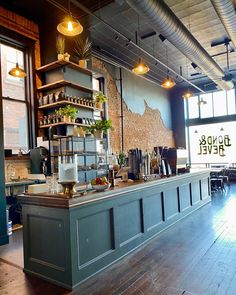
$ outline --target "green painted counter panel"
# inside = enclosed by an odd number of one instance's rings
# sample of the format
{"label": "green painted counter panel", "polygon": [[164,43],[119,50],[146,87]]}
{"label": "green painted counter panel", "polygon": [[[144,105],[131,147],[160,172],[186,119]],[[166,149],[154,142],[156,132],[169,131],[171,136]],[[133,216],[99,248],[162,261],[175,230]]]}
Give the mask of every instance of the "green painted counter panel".
{"label": "green painted counter panel", "polygon": [[23,206],[24,263],[24,271],[60,285],[68,289],[72,289],[80,283],[122,257],[182,218],[210,201],[209,170],[173,177],[135,185],[102,193],[95,193],[83,197],[63,200],[52,196],[21,196],[20,199]]}

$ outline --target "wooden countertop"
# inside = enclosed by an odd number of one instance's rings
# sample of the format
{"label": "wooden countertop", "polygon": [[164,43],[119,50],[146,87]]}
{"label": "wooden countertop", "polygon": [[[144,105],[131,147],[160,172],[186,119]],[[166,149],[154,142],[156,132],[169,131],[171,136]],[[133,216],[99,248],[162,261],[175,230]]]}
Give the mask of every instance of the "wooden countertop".
{"label": "wooden countertop", "polygon": [[24,179],[26,180],[21,180],[6,182],[5,185],[7,187],[13,186],[17,186],[28,185],[33,184],[36,182],[32,180]]}
{"label": "wooden countertop", "polygon": [[17,197],[22,204],[33,205],[60,208],[71,208],[85,205],[96,202],[100,202],[106,199],[114,197],[118,197],[125,194],[125,193],[138,191],[142,190],[146,188],[157,186],[165,186],[172,182],[178,181],[178,185],[185,184],[188,178],[197,177],[209,177],[210,169],[202,169],[196,171],[167,178],[163,178],[156,180],[146,182],[142,181],[139,181],[131,183],[123,183],[118,186],[109,189],[103,192],[89,192],[85,195],[75,194],[72,199],[68,196],[60,194],[51,194],[47,193],[35,194],[24,194]]}
{"label": "wooden countertop", "polygon": [[10,157],[5,157],[5,160],[8,161],[8,160],[13,161],[20,161],[31,160],[30,156],[28,155],[16,156],[18,155],[14,155]]}

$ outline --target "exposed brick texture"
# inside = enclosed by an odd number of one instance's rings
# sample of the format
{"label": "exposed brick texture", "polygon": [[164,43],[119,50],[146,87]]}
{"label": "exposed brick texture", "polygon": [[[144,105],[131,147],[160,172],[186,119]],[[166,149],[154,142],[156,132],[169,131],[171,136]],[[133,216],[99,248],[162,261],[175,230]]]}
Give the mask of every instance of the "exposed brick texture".
{"label": "exposed brick texture", "polygon": [[[144,150],[152,151],[154,146],[163,146],[174,147],[175,145],[173,131],[168,129],[164,126],[160,111],[149,107],[145,101],[145,111],[143,115],[135,113],[129,110],[125,102],[123,103],[124,112],[124,150],[127,151],[133,148],[140,148]],[[121,151],[121,129],[120,94],[116,86],[116,83],[103,62],[96,58],[92,58],[92,68],[100,73],[104,76],[108,100],[108,113],[113,125],[114,129],[110,134],[111,147],[113,152],[117,153]]]}

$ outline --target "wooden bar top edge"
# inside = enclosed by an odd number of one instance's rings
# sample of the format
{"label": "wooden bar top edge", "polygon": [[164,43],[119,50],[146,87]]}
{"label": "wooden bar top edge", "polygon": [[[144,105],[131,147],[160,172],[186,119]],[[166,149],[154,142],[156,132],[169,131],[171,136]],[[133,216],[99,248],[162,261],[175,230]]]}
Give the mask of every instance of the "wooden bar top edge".
{"label": "wooden bar top edge", "polygon": [[23,204],[28,205],[35,205],[48,207],[63,208],[71,208],[90,204],[103,201],[103,200],[108,199],[119,196],[128,192],[133,192],[145,189],[150,187],[161,186],[174,182],[179,181],[180,186],[183,181],[185,182],[189,178],[201,176],[202,177],[204,173],[208,177],[210,173],[210,169],[202,169],[196,171],[161,179],[146,182],[142,182],[138,181],[133,183],[126,183],[121,186],[123,187],[116,187],[112,189],[102,192],[88,192],[86,195],[82,196],[78,193],[71,198],[68,196],[57,194],[42,193],[34,194],[22,194],[18,196],[18,200]]}

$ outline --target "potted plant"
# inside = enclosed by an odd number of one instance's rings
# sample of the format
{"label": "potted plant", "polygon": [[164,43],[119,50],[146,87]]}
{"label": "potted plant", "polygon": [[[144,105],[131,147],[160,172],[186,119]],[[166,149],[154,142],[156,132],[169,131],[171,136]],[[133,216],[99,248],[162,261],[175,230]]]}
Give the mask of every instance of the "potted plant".
{"label": "potted plant", "polygon": [[107,101],[107,99],[105,95],[104,95],[102,91],[99,91],[95,93],[94,96],[94,100],[96,104],[96,106],[98,109],[102,109],[103,103]]}
{"label": "potted plant", "polygon": [[65,53],[65,40],[64,36],[60,35],[58,35],[56,39],[56,46],[58,55],[58,59],[59,61],[62,60],[69,61],[70,55],[67,53]]}
{"label": "potted plant", "polygon": [[103,138],[103,133],[106,134],[108,129],[113,129],[111,120],[109,119],[110,120],[101,119],[103,120],[99,120],[94,124],[90,127],[90,131],[94,134],[95,137],[99,139]]}
{"label": "potted plant", "polygon": [[75,120],[78,110],[74,107],[70,105],[69,105],[62,107],[57,110],[56,109],[56,114],[63,117],[64,122],[75,122]]}
{"label": "potted plant", "polygon": [[75,42],[74,52],[79,62],[79,66],[84,67],[82,68],[87,68],[87,60],[90,58],[91,54],[92,43],[91,43],[87,37],[85,41],[84,41],[83,41],[80,37],[76,38],[74,42]]}

